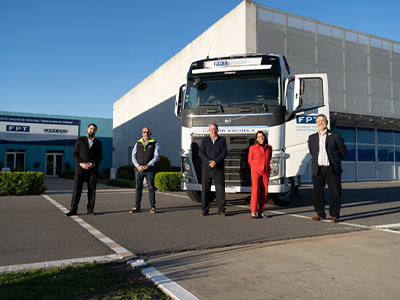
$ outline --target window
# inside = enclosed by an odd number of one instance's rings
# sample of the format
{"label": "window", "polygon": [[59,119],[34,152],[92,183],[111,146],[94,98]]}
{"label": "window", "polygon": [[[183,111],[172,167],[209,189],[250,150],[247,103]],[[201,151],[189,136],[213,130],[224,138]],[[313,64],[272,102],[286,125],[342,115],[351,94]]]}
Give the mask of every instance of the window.
{"label": "window", "polygon": [[301,79],[305,82],[304,89],[302,96],[301,94],[302,106],[297,109],[296,111],[303,111],[313,109],[318,107],[322,107],[324,105],[323,92],[323,84],[321,79],[319,78],[309,78],[305,79]]}
{"label": "window", "polygon": [[380,144],[389,145],[393,145],[393,130],[389,130],[379,129],[377,131],[377,143]]}
{"label": "window", "polygon": [[359,127],[358,129],[357,127],[357,142],[360,143],[371,144],[375,144],[375,133],[373,128],[363,128]]}
{"label": "window", "polygon": [[6,153],[6,167],[11,169],[9,170],[13,171],[25,171],[25,150],[7,150]]}
{"label": "window", "polygon": [[375,161],[375,145],[359,145],[358,148],[358,161]]}
{"label": "window", "polygon": [[353,127],[337,126],[336,129],[341,135],[344,140],[346,144],[349,143],[355,143],[355,128]]}

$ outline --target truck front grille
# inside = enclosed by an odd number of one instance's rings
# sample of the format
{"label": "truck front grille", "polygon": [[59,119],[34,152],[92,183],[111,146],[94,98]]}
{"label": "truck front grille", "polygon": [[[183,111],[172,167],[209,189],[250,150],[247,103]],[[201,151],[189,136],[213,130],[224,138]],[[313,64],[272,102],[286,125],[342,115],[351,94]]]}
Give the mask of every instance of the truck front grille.
{"label": "truck front grille", "polygon": [[[220,135],[225,137],[227,143],[228,155],[225,161],[225,176],[226,186],[241,186],[246,187],[251,186],[251,181],[250,168],[248,162],[248,152],[250,145],[254,145],[254,135],[240,135]],[[191,145],[193,162],[196,173],[199,180],[201,183],[201,159],[198,154],[201,141],[204,136],[192,136],[192,143]]]}

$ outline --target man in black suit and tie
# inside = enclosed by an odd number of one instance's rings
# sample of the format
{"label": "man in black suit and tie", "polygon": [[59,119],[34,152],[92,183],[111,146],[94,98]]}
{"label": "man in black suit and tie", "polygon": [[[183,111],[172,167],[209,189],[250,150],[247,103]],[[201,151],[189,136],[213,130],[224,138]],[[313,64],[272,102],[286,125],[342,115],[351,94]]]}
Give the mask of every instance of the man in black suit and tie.
{"label": "man in black suit and tie", "polygon": [[202,209],[201,216],[205,216],[208,215],[211,201],[211,189],[212,181],[214,180],[216,191],[216,200],[218,208],[218,214],[221,216],[225,216],[225,185],[224,160],[227,155],[227,146],[225,138],[218,135],[218,125],[212,122],[209,126],[209,130],[210,136],[204,137],[200,145],[199,151],[199,155],[202,160],[202,194],[201,192]]}
{"label": "man in black suit and tie", "polygon": [[65,216],[72,216],[77,214],[78,206],[82,192],[84,180],[87,180],[88,195],[87,214],[94,215],[95,197],[98,172],[98,168],[103,157],[102,148],[102,142],[94,137],[97,131],[97,126],[93,123],[88,126],[88,132],[87,136],[78,138],[73,149],[73,157],[76,164],[74,183],[74,189],[71,202],[71,209]]}
{"label": "man in black suit and tie", "polygon": [[308,145],[312,158],[313,195],[314,207],[317,215],[310,220],[317,221],[326,219],[325,207],[324,190],[327,182],[331,197],[331,203],[329,208],[329,212],[332,218],[331,222],[335,223],[339,222],[341,205],[341,174],[343,171],[341,165],[341,160],[347,153],[347,149],[339,132],[332,131],[327,128],[328,123],[327,118],[324,114],[319,114],[316,118],[316,124],[318,128],[318,132],[309,136]]}

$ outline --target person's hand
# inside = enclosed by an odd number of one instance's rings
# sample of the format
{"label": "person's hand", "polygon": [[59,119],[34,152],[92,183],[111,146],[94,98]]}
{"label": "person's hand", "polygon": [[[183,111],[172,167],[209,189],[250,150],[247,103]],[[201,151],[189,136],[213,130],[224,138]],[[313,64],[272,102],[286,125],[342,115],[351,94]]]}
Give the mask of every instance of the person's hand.
{"label": "person's hand", "polygon": [[87,163],[83,163],[83,162],[79,164],[80,167],[87,170],[89,167]]}
{"label": "person's hand", "polygon": [[137,168],[139,172],[143,172],[144,170],[148,169],[148,166],[144,165],[139,165]]}
{"label": "person's hand", "polygon": [[215,161],[211,160],[210,162],[209,160],[209,165],[211,168],[215,168],[216,166],[216,165]]}

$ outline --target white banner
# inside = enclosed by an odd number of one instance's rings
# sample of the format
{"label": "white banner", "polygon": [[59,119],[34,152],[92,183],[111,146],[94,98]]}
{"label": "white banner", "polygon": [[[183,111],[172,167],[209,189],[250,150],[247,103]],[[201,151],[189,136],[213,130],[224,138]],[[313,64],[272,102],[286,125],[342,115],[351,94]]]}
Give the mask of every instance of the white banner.
{"label": "white banner", "polygon": [[79,120],[57,119],[32,117],[0,115],[0,143],[15,144],[35,144],[58,145],[74,145],[79,134],[79,128],[80,122]]}

